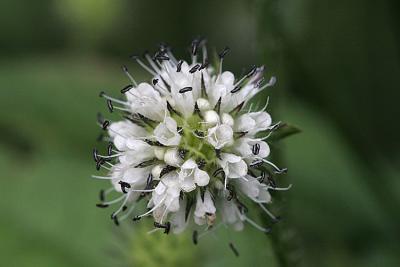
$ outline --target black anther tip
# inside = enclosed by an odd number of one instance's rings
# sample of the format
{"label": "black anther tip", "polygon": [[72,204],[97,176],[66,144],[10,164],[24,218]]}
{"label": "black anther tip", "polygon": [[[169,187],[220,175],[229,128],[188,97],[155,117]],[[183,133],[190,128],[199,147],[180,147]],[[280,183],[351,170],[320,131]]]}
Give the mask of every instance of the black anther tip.
{"label": "black anther tip", "polygon": [[193,90],[193,88],[191,87],[185,87],[181,89],[180,88],[179,93],[181,93],[182,94]]}
{"label": "black anther tip", "polygon": [[231,49],[227,46],[222,50],[224,51],[221,51],[218,55],[220,59],[223,59],[230,50]]}
{"label": "black anther tip", "polygon": [[107,204],[99,203],[95,205],[97,206],[95,207],[102,208],[106,208],[110,205]]}
{"label": "black anther tip", "polygon": [[192,239],[194,244],[197,245],[198,243],[198,233],[195,229],[195,231],[193,231]]}

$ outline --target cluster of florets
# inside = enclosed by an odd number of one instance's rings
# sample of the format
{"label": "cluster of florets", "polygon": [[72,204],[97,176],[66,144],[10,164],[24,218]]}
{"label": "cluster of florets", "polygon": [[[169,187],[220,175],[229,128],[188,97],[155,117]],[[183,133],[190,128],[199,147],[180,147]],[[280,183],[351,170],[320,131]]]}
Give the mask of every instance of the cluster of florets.
{"label": "cluster of florets", "polygon": [[[107,101],[110,111],[120,111],[124,120],[113,122],[99,118],[99,125],[108,132],[109,145],[106,153],[101,156],[95,148],[94,155],[97,169],[108,169],[108,176],[92,176],[101,179],[109,179],[113,185],[109,190],[101,191],[99,207],[107,207],[117,203],[118,207],[112,214],[112,218],[116,223],[129,217],[135,221],[146,216],[153,216],[155,229],[180,233],[190,225],[195,231],[195,237],[197,241],[197,228],[207,230],[218,224],[230,225],[237,230],[241,230],[246,222],[267,233],[269,228],[261,226],[248,217],[245,203],[248,199],[258,204],[273,220],[277,219],[264,206],[271,202],[270,190],[286,190],[276,186],[272,175],[283,173],[286,169],[280,169],[269,160],[270,150],[267,139],[280,123],[273,123],[270,115],[266,112],[267,102],[259,111],[252,111],[248,104],[249,100],[264,89],[276,83],[274,76],[265,82],[263,77],[264,67],[252,67],[238,80],[230,71],[222,71],[223,60],[229,49],[225,48],[219,55],[219,59],[213,67],[209,64],[206,47],[203,41],[195,40],[191,46],[192,62],[177,60],[167,47],[163,46],[152,56],[148,53],[144,55],[147,65],[138,57],[131,57],[153,76],[149,82],[137,83],[124,65],[123,69],[132,83],[120,91],[127,97],[123,100],[100,93]],[[146,202],[145,211],[134,212],[139,202]],[[120,196],[112,200],[105,200],[112,191],[119,192]]]}

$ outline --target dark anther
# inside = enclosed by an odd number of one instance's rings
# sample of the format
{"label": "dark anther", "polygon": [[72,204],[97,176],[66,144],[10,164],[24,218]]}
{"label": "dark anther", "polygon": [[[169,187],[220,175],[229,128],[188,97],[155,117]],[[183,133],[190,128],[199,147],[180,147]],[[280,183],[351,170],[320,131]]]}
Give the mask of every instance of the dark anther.
{"label": "dark anther", "polygon": [[215,152],[218,159],[222,160],[221,157],[221,150],[219,149],[215,149]]}
{"label": "dark anther", "polygon": [[158,82],[159,80],[156,78],[155,77],[152,81],[153,85],[155,86]]}
{"label": "dark anther", "polygon": [[230,48],[229,47],[225,47],[223,51],[221,51],[218,55],[220,59],[223,59],[230,50]]}
{"label": "dark anther", "polygon": [[267,172],[263,171],[262,170],[261,175],[259,182],[262,183],[263,183],[266,177],[266,173]]}
{"label": "dark anther", "polygon": [[231,114],[234,113],[240,112],[240,111],[243,107],[244,106],[244,102],[241,103],[237,106],[230,112]]}
{"label": "dark anther", "polygon": [[235,132],[234,135],[235,138],[240,138],[244,136],[249,132],[245,131],[243,132]]}
{"label": "dark anther", "polygon": [[176,72],[180,72],[181,71],[182,63],[183,65],[183,60],[180,60],[177,65],[177,67]]}
{"label": "dark anther", "polygon": [[104,97],[102,96],[106,95],[104,91],[102,91],[99,93],[99,97]]}
{"label": "dark anther", "polygon": [[224,174],[224,170],[222,168],[218,168],[218,169],[214,171],[213,176],[216,177],[220,174]]}
{"label": "dark anther", "polygon": [[96,207],[102,208],[106,208],[110,205],[107,204],[99,203],[95,205],[97,206]]}
{"label": "dark anther", "polygon": [[162,228],[165,229],[164,232],[166,234],[168,234],[170,230],[171,225],[170,222],[164,223],[166,224],[161,224],[157,222],[154,222],[154,227],[158,228]]}
{"label": "dark anther", "polygon": [[153,175],[150,173],[148,176],[146,183],[146,188],[144,189],[150,189],[150,187],[153,181]]}
{"label": "dark anther", "polygon": [[181,149],[178,150],[178,154],[181,159],[185,159],[185,158],[187,151],[187,150],[181,148]]}
{"label": "dark anther", "polygon": [[100,168],[102,165],[103,163],[104,165],[105,161],[103,158],[99,158],[99,159],[96,163],[96,169],[97,171],[101,169]]}
{"label": "dark anther", "polygon": [[107,155],[110,156],[112,155],[113,144],[111,142],[108,144],[107,151]]}
{"label": "dark anther", "polygon": [[179,126],[177,128],[177,132],[181,135],[183,135],[183,128]]}
{"label": "dark anther", "polygon": [[114,222],[116,226],[119,226],[119,222],[117,216],[113,214],[112,215],[111,217]]}
{"label": "dark anther", "polygon": [[93,150],[93,157],[95,162],[97,163],[99,161],[98,152],[98,151],[95,147]]}
{"label": "dark anther", "polygon": [[143,141],[152,146],[162,146],[160,147],[165,146],[160,143],[161,142],[155,141],[153,141],[148,139],[144,139]]}
{"label": "dark anther", "polygon": [[132,187],[131,186],[129,183],[122,181],[117,182],[120,184],[122,192],[126,194],[127,193],[128,193],[126,190],[127,187],[128,189]]}
{"label": "dark anther", "polygon": [[169,56],[163,55],[159,53],[159,55],[158,53],[155,57],[155,59],[157,59],[161,61],[165,60],[169,60],[171,58],[167,57]]}
{"label": "dark anther", "polygon": [[249,70],[245,76],[248,78],[252,76],[256,72],[257,68],[255,65],[253,65],[250,70]]}
{"label": "dark anther", "polygon": [[135,168],[142,168],[147,167],[151,165],[153,165],[156,160],[155,158],[148,160],[140,163],[135,166]]}
{"label": "dark anther", "polygon": [[228,185],[227,188],[228,192],[229,190],[229,196],[228,194],[227,200],[230,201],[234,198],[236,198],[236,194],[234,190],[234,187],[232,185]]}
{"label": "dark anther", "polygon": [[257,160],[253,161],[250,165],[250,167],[252,167],[256,168],[262,165],[263,163],[263,161],[261,160]]}
{"label": "dark anther", "polygon": [[200,110],[198,106],[197,102],[195,102],[194,111],[194,113],[200,114]]}
{"label": "dark anther", "polygon": [[205,59],[201,66],[200,66],[199,70],[201,70],[207,68],[209,65],[209,63],[208,59]]}
{"label": "dark anther", "polygon": [[126,65],[122,65],[121,67],[124,72],[128,72],[128,69]]}
{"label": "dark anther", "polygon": [[238,256],[239,258],[239,254],[238,250],[237,250],[232,242],[231,243],[230,241],[229,246],[237,258]]}
{"label": "dark anther", "polygon": [[261,79],[257,81],[255,87],[258,88],[259,88],[264,81],[265,79],[263,76]]}
{"label": "dark anther", "polygon": [[107,100],[107,105],[110,112],[114,112],[113,111],[114,108],[111,100]]}
{"label": "dark anther", "polygon": [[220,113],[220,109],[222,100],[222,97],[220,97],[217,102],[216,107],[215,105],[214,109],[218,114]]}
{"label": "dark anther", "polygon": [[134,221],[138,221],[142,218],[138,216],[135,216],[135,218],[134,216],[132,220]]}
{"label": "dark anther", "polygon": [[205,187],[200,187],[200,196],[203,203],[204,203],[205,194],[206,190]]}
{"label": "dark anther", "polygon": [[197,64],[193,66],[189,71],[192,75],[194,73],[202,66],[200,64]]}
{"label": "dark anther", "polygon": [[169,92],[171,92],[171,87],[163,77],[163,76],[160,75],[159,77]]}
{"label": "dark anther", "polygon": [[276,223],[280,222],[282,219],[282,217],[280,216],[276,216],[273,220],[272,222],[275,224]]}
{"label": "dark anther", "polygon": [[195,231],[193,231],[192,239],[194,244],[197,245],[198,241],[198,233],[195,229]]}
{"label": "dark anther", "polygon": [[180,113],[173,108],[169,102],[168,100],[167,102],[167,108],[169,112],[177,114],[179,117],[180,115]]}
{"label": "dark anther", "polygon": [[261,144],[257,143],[253,145],[252,148],[252,152],[254,155],[258,155],[260,151],[260,145]]}
{"label": "dark anther", "polygon": [[199,169],[203,169],[206,164],[206,161],[203,159],[201,159],[197,161],[197,164]]}
{"label": "dark anther", "polygon": [[204,132],[200,131],[196,129],[195,131],[194,131],[196,135],[200,137],[204,137]]}
{"label": "dark anther", "polygon": [[181,89],[180,88],[179,93],[181,93],[182,94],[187,92],[192,91],[193,88],[191,87],[185,87]]}
{"label": "dark anther", "polygon": [[273,172],[276,174],[286,174],[288,170],[287,168],[282,168],[284,169],[279,169]]}
{"label": "dark anther", "polygon": [[110,123],[108,120],[105,120],[102,125],[102,129],[105,130],[106,130]]}
{"label": "dark anther", "polygon": [[191,44],[191,51],[192,55],[196,55],[197,53],[199,42],[199,40],[198,39],[194,39]]}
{"label": "dark anther", "polygon": [[164,175],[176,169],[176,167],[168,165],[162,169],[160,173],[160,178]]}
{"label": "dark anther", "polygon": [[129,90],[133,88],[133,85],[128,85],[124,87],[123,87],[120,92],[123,94],[124,94],[129,91]]}
{"label": "dark anther", "polygon": [[230,92],[232,93],[235,93],[241,90],[242,86],[240,85],[235,86]]}
{"label": "dark anther", "polygon": [[122,211],[126,211],[128,207],[125,205],[122,207]]}
{"label": "dark anther", "polygon": [[101,191],[100,189],[99,196],[100,201],[103,201],[101,202],[105,201],[105,191],[102,189]]}

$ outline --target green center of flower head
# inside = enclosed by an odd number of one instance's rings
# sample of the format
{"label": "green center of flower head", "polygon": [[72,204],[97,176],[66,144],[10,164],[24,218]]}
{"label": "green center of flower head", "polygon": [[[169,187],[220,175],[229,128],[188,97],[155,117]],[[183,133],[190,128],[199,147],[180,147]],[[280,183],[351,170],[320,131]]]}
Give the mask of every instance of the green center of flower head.
{"label": "green center of flower head", "polygon": [[[123,112],[124,121],[111,122],[101,118],[99,122],[102,128],[108,131],[110,143],[107,150],[107,155],[100,155],[95,148],[94,155],[97,170],[106,169],[109,176],[92,176],[101,179],[109,179],[113,186],[101,194],[101,202],[97,206],[106,207],[119,203],[121,204],[111,215],[116,223],[131,216],[134,221],[152,215],[156,229],[179,233],[190,226],[195,232],[209,229],[216,224],[230,225],[237,230],[241,230],[246,222],[264,232],[269,232],[269,228],[260,225],[248,216],[242,201],[247,199],[256,203],[275,221],[276,217],[264,206],[271,202],[270,190],[287,190],[276,186],[273,176],[286,172],[268,160],[270,151],[267,139],[280,123],[272,124],[271,116],[266,112],[267,104],[262,103],[263,108],[253,111],[247,104],[253,96],[275,83],[274,77],[264,84],[263,72],[265,68],[252,66],[243,77],[236,78],[230,71],[222,71],[222,62],[229,49],[224,49],[219,55],[219,61],[215,68],[209,65],[205,42],[196,41],[192,45],[192,63],[187,63],[183,60],[177,60],[167,48],[163,47],[152,56],[145,54],[148,66],[138,56],[133,59],[152,75],[151,82],[137,83],[125,66],[123,69],[132,83],[121,90],[127,100],[121,100],[102,93],[102,97],[106,98],[110,111],[117,110]],[[136,214],[135,207],[137,202],[146,200],[148,210]],[[107,195],[114,191],[123,195],[117,199],[106,201]],[[203,56],[200,60],[198,52],[201,48]]]}

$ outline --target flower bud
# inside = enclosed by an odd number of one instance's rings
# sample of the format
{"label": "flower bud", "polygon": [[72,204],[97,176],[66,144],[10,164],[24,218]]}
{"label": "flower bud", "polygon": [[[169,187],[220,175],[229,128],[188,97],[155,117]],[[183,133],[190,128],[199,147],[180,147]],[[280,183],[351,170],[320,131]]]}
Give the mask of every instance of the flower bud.
{"label": "flower bud", "polygon": [[207,110],[209,111],[204,112],[204,119],[208,126],[213,126],[219,123],[220,119],[219,116],[216,111],[212,110]]}

